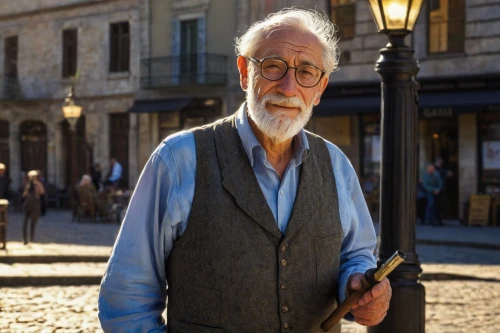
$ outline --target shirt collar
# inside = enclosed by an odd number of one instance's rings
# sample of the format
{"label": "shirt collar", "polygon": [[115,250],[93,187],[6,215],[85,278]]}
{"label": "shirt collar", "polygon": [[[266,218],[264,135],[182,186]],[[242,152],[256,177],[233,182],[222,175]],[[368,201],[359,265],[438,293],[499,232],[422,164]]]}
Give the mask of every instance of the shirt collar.
{"label": "shirt collar", "polygon": [[[247,105],[245,101],[240,107],[236,114],[236,128],[241,139],[245,150],[250,162],[253,168],[254,160],[253,153],[256,147],[260,147],[257,151],[262,150],[265,155],[265,151],[256,138],[250,126],[246,110],[247,110]],[[295,136],[293,141],[295,153],[295,157],[301,157],[296,160],[301,161],[306,154],[305,153],[309,151],[309,144],[304,130],[302,128],[299,133]]]}

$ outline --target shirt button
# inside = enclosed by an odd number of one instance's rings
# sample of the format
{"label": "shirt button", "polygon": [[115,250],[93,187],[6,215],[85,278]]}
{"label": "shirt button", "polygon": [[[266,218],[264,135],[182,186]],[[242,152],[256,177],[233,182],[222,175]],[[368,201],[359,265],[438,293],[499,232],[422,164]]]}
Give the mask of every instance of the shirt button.
{"label": "shirt button", "polygon": [[280,194],[283,195],[284,193],[284,191],[282,190],[280,190]]}
{"label": "shirt button", "polygon": [[286,313],[286,311],[287,313],[289,309],[287,305],[282,305],[281,308],[282,312]]}
{"label": "shirt button", "polygon": [[285,282],[284,282],[280,284],[280,288],[282,289],[286,289],[287,286]]}
{"label": "shirt button", "polygon": [[287,329],[288,329],[290,325],[289,324],[288,322],[284,322],[283,325],[284,328]]}
{"label": "shirt button", "polygon": [[283,244],[283,246],[282,244],[280,248],[281,252],[285,252],[286,248],[286,245]]}
{"label": "shirt button", "polygon": [[286,266],[287,264],[287,260],[285,259],[281,259],[281,264],[282,266]]}

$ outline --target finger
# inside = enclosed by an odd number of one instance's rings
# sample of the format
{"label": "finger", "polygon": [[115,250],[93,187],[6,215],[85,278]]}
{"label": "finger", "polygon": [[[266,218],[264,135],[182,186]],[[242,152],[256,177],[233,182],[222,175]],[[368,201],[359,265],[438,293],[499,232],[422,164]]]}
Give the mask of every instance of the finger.
{"label": "finger", "polygon": [[364,278],[363,274],[357,273],[355,274],[354,274],[349,278],[349,282],[348,285],[350,290],[359,290],[362,286],[362,279]]}
{"label": "finger", "polygon": [[355,317],[355,320],[358,324],[366,326],[373,326],[377,325],[386,317],[387,313],[385,313],[375,318],[368,319],[360,318]]}
{"label": "finger", "polygon": [[385,277],[382,281],[371,288],[371,293],[374,298],[376,298],[382,295],[389,289],[390,289],[390,284],[388,279],[386,278]]}
{"label": "finger", "polygon": [[359,305],[362,306],[372,301],[372,300],[383,296],[386,297],[390,298],[392,294],[392,290],[389,282],[386,277],[384,280],[374,286],[359,298]]}
{"label": "finger", "polygon": [[355,309],[354,309],[350,312],[356,317],[365,319],[374,318],[379,316],[388,311],[389,307],[389,302],[382,302],[374,301],[364,306],[360,306]]}

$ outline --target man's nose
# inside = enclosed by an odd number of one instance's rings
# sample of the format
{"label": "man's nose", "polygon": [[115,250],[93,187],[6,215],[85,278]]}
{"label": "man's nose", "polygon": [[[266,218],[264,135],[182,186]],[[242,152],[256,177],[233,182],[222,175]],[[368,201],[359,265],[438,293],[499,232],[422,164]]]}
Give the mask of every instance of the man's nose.
{"label": "man's nose", "polygon": [[295,76],[295,70],[297,70],[293,68],[289,68],[285,76],[278,81],[277,90],[277,91],[285,96],[290,97],[292,97],[296,95],[296,91],[298,83],[297,82]]}

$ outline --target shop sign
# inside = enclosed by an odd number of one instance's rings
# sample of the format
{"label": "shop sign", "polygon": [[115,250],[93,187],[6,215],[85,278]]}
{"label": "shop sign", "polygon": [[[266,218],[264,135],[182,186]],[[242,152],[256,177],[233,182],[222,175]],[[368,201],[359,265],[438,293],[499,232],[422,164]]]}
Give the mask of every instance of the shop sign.
{"label": "shop sign", "polygon": [[487,110],[487,111],[494,112],[499,112],[500,110],[500,105],[488,105]]}
{"label": "shop sign", "polygon": [[423,116],[427,118],[442,117],[453,117],[453,109],[451,108],[424,108],[423,111]]}

